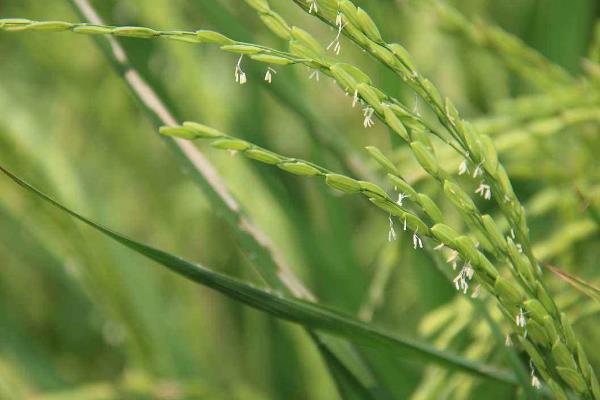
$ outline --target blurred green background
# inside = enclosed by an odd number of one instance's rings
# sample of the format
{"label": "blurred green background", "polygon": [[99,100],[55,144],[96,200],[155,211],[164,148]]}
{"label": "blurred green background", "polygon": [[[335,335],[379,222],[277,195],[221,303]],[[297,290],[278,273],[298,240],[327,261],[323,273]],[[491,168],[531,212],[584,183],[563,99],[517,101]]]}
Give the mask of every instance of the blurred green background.
{"label": "blurred green background", "polygon": [[[318,352],[303,330],[247,308],[162,269],[56,212],[2,178],[0,187],[0,398],[80,399],[147,398],[331,399],[339,396]],[[91,38],[70,33],[1,33],[0,38],[0,162],[71,207],[124,233],[210,267],[261,285],[248,260],[239,250],[235,238],[159,137]],[[360,198],[340,196],[319,182],[291,176],[272,168],[201,146],[250,215],[269,236],[299,276],[323,303],[356,316],[369,300],[368,289],[379,270],[389,274],[383,301],[371,310],[374,322],[402,335],[423,336],[462,353],[475,342],[486,348],[485,358],[501,364],[489,333],[477,334],[479,319],[466,312],[455,329],[472,333],[442,340],[422,324],[438,312],[458,307],[454,287],[436,270],[428,253],[413,251],[408,239],[387,243],[388,219]],[[383,177],[361,148],[372,143],[392,154],[409,177],[417,165],[380,123],[366,131],[361,114],[329,80],[308,80],[309,71],[302,67],[279,68],[270,87],[263,80],[264,66],[245,62],[250,83],[239,87],[232,76],[237,58],[214,47],[155,40],[121,39],[133,63],[184,119],[202,122],[284,154],[317,162],[333,170],[346,171],[347,162],[317,138],[340,141],[377,181]],[[540,143],[532,138],[501,156],[531,216],[532,236],[543,258],[585,279],[598,282],[599,228],[582,207],[574,189],[599,198],[598,121],[567,128]],[[502,113],[501,101],[537,92],[532,85],[509,72],[495,56],[444,30],[430,8],[405,1],[359,1],[383,28],[384,36],[406,45],[419,67],[469,118],[478,121],[487,114]],[[600,8],[596,0],[472,0],[453,3],[467,16],[497,23],[576,75],[589,46]],[[237,39],[284,48],[242,0],[105,0],[92,2],[108,24],[185,30],[214,29]],[[390,398],[409,398],[432,372],[424,366],[366,349],[367,357],[386,385]],[[550,274],[546,278],[558,297],[576,313],[576,329],[589,350],[600,346],[599,319],[592,302]],[[0,3],[0,17],[80,21],[67,1],[5,0]],[[391,73],[344,40],[340,58],[360,65],[389,93],[413,105],[415,96]],[[299,10],[291,1],[277,0],[271,5],[290,21],[314,34],[324,44],[335,34]],[[485,398],[512,398],[511,389],[473,380],[477,385],[467,397],[485,393]],[[435,183],[419,179],[417,186],[442,203],[449,219],[460,227],[460,219],[443,200]],[[600,368],[600,354],[590,351],[591,363]],[[572,236],[563,232],[576,223]]]}

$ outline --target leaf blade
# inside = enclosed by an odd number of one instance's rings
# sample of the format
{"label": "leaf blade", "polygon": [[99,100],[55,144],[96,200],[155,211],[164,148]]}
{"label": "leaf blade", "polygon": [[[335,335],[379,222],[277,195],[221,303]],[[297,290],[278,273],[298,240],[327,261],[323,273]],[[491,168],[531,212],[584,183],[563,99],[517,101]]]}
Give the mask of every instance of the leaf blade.
{"label": "leaf blade", "polygon": [[287,298],[242,282],[148,245],[138,242],[89,219],[66,207],[26,182],[0,165],[0,171],[20,186],[66,213],[134,251],[193,281],[211,288],[243,303],[282,319],[314,329],[326,331],[338,336],[345,337],[353,342],[370,346],[380,346],[393,350],[398,356],[412,356],[428,361],[435,362],[443,366],[500,382],[513,385],[517,382],[512,374],[477,362],[465,359],[457,355],[436,349],[429,345],[412,339],[401,337],[371,326],[320,305],[300,300]]}

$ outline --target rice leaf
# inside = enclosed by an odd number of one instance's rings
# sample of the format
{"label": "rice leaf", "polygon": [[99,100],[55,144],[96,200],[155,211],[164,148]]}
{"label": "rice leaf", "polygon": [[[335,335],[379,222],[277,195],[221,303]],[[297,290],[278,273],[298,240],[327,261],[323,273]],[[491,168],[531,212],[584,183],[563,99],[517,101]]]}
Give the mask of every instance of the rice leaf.
{"label": "rice leaf", "polygon": [[389,333],[383,330],[364,323],[321,305],[301,300],[287,298],[267,290],[256,287],[211,270],[201,265],[190,262],[169,253],[134,240],[82,216],[43,193],[0,165],[1,171],[19,185],[59,209],[134,251],[193,281],[213,289],[240,302],[284,320],[291,321],[312,329],[322,330],[347,339],[358,344],[385,348],[400,357],[409,357],[425,362],[433,362],[450,369],[464,372],[503,383],[514,385],[517,381],[512,374],[478,362],[465,359],[452,353],[438,350],[428,344]]}

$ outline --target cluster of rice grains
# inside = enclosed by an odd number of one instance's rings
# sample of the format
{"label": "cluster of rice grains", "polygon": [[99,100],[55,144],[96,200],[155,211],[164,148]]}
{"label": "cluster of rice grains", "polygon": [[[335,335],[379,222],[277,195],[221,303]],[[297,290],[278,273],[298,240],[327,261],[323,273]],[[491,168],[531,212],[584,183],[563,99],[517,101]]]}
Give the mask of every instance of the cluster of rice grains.
{"label": "cluster of rice grains", "polygon": [[[266,64],[264,80],[271,84],[281,66],[300,64],[311,70],[309,77],[318,81],[322,74],[334,80],[339,88],[350,97],[349,106],[362,108],[364,128],[371,128],[378,120],[408,144],[407,149],[425,173],[435,180],[462,217],[470,232],[462,235],[445,223],[441,210],[429,196],[419,192],[401,176],[395,164],[378,148],[369,145],[366,150],[386,174],[396,193],[392,195],[374,182],[337,173],[311,162],[281,155],[196,122],[160,128],[161,134],[186,139],[204,139],[215,148],[237,153],[296,175],[322,177],[327,185],[342,192],[362,194],[375,206],[383,210],[389,219],[388,241],[396,240],[398,230],[409,232],[414,250],[443,251],[455,275],[453,282],[457,290],[474,298],[483,290],[496,298],[499,311],[511,322],[513,334],[507,335],[507,346],[515,336],[530,360],[531,386],[540,389],[542,379],[556,398],[566,399],[569,388],[584,398],[600,399],[600,386],[582,347],[576,338],[567,317],[559,309],[542,281],[541,268],[533,254],[524,208],[513,191],[507,172],[499,161],[495,143],[490,136],[501,130],[543,129],[542,134],[550,134],[569,125],[600,118],[596,106],[599,96],[578,96],[585,88],[566,72],[503,31],[483,24],[472,24],[451,8],[435,2],[430,3],[447,29],[459,32],[470,39],[499,53],[509,66],[525,76],[535,76],[540,88],[561,84],[567,94],[560,97],[570,100],[568,109],[561,105],[548,110],[538,104],[520,117],[518,113],[504,113],[502,118],[492,118],[471,123],[463,119],[449,98],[443,98],[433,83],[418,72],[407,50],[399,44],[386,42],[375,23],[366,12],[348,0],[292,0],[303,9],[332,27],[334,35],[325,47],[308,32],[290,24],[264,0],[246,0],[272,32],[289,43],[288,51],[237,41],[215,31],[160,31],[143,27],[124,27],[19,19],[0,20],[0,29],[8,31],[71,31],[75,33],[124,36],[144,39],[161,38],[200,44],[217,44],[222,50],[239,55],[234,67],[234,78],[240,85],[249,82],[244,69],[245,58]],[[411,88],[435,114],[440,125],[430,124],[416,111],[375,85],[370,77],[357,67],[334,59],[343,51],[341,39],[343,35],[391,70]],[[476,186],[474,193],[486,201],[494,201],[507,223],[505,235],[493,218],[479,210],[472,198],[459,182],[459,175],[469,176]],[[442,151],[455,153],[459,165],[456,171],[445,170],[449,154],[442,157],[431,141],[432,134],[447,146]],[[514,134],[503,141],[510,147],[526,135]]]}

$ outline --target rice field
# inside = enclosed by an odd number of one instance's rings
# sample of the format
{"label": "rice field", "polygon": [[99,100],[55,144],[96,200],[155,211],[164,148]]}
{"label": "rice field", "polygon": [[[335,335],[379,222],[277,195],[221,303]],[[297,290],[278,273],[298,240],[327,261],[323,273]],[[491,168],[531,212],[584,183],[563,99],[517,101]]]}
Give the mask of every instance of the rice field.
{"label": "rice field", "polygon": [[600,254],[600,8],[593,0],[456,1],[244,0],[62,1],[7,0],[0,5],[0,261],[0,398],[45,400],[174,399],[599,399],[600,279],[596,262]]}

